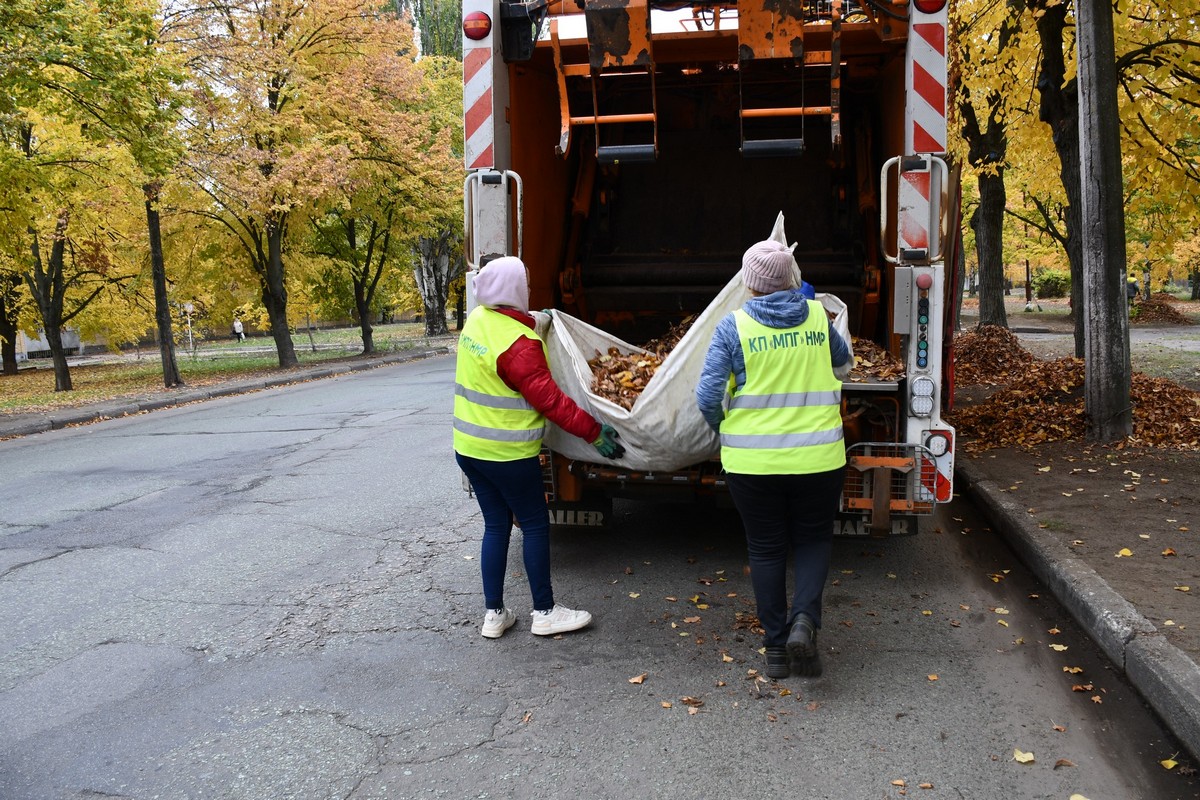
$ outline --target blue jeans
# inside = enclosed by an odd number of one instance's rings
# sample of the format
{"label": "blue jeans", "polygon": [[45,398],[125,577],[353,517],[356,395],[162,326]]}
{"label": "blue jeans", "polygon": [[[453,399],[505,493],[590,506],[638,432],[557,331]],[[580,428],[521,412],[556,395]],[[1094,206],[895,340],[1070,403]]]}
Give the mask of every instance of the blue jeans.
{"label": "blue jeans", "polygon": [[490,461],[473,458],[456,453],[457,462],[469,480],[484,518],[484,532],[481,550],[481,566],[486,608],[493,609],[504,607],[503,591],[512,526],[514,518],[522,529],[523,560],[531,591],[534,610],[553,610],[554,601],[550,575],[549,516],[540,464],[537,456],[513,461]]}
{"label": "blue jeans", "polygon": [[[803,612],[819,628],[821,624],[822,597],[831,559],[833,528],[843,482],[844,467],[828,472],[798,475],[753,475],[728,473],[725,478],[745,529],[752,584],[755,592],[758,616],[764,628],[764,646],[784,646],[795,616]],[[786,586],[789,550],[793,561],[794,587],[790,615],[788,609]]]}

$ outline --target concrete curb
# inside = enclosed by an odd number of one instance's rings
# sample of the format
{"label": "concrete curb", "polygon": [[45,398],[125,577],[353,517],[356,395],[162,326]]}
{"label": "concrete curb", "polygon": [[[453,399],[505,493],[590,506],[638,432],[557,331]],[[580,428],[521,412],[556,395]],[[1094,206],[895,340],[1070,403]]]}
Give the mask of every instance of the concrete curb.
{"label": "concrete curb", "polygon": [[1040,528],[1022,505],[1014,501],[969,460],[961,459],[955,469],[960,488],[982,509],[994,529],[1006,539],[1022,561],[1048,588],[1140,693],[1194,758],[1200,758],[1200,668],[1187,654],[1170,643],[1157,629],[1090,567],[1053,536]]}
{"label": "concrete curb", "polygon": [[205,388],[189,389],[147,398],[132,398],[40,413],[0,416],[0,440],[25,436],[75,425],[82,425],[216,398],[248,393],[312,380],[340,376],[388,365],[412,361],[449,353],[450,347],[432,347],[341,364],[325,364],[274,375],[266,375]]}

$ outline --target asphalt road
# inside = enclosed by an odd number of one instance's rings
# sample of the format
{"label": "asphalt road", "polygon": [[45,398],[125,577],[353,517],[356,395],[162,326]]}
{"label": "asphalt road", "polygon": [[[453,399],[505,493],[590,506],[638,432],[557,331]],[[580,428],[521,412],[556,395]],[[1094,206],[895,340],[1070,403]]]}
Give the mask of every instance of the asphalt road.
{"label": "asphalt road", "polygon": [[822,639],[827,670],[822,680],[759,681],[758,639],[739,621],[754,608],[737,517],[703,508],[619,503],[612,531],[558,536],[553,547],[557,599],[596,614],[593,629],[551,640],[531,636],[517,541],[510,559],[509,604],[520,612],[518,626],[497,642],[481,639],[477,506],[463,491],[450,449],[452,358],[443,357],[0,442],[0,799],[19,800],[70,798],[619,798],[745,798],[789,794],[809,798],[1196,798],[1194,779],[1158,765],[1180,750],[1090,641],[961,500],[925,523],[919,536],[884,543],[838,542]]}

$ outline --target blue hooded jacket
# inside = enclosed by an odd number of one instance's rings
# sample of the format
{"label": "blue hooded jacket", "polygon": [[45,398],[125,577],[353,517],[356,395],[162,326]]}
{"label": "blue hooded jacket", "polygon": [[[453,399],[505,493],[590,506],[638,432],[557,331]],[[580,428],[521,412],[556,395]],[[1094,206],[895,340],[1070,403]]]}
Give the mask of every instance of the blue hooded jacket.
{"label": "blue hooded jacket", "polygon": [[[723,403],[730,375],[734,376],[738,389],[746,383],[745,364],[733,313],[722,318],[717,325],[706,356],[696,392],[697,403],[702,416],[713,430],[717,432],[724,416]],[[803,288],[785,290],[750,299],[741,307],[754,320],[769,327],[782,329],[795,327],[806,322],[809,310]],[[829,322],[829,336],[832,366],[839,367],[846,364],[852,356],[848,344]]]}

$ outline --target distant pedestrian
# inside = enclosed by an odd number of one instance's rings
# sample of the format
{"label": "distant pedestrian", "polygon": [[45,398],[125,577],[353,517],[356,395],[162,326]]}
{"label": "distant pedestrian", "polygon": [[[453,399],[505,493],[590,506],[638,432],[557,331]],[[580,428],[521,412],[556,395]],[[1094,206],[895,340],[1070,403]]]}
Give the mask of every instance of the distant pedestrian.
{"label": "distant pedestrian", "polygon": [[1131,304],[1136,301],[1139,291],[1138,283],[1135,278],[1131,277],[1127,281],[1127,299]]}
{"label": "distant pedestrian", "polygon": [[233,332],[236,339],[240,342],[244,341],[245,338],[243,324],[240,318],[234,318],[233,325]]}

